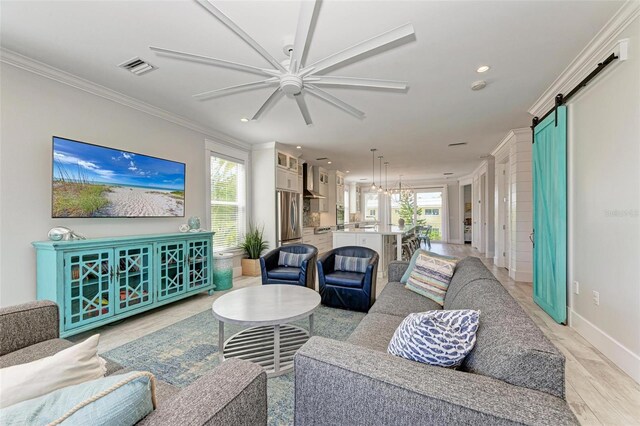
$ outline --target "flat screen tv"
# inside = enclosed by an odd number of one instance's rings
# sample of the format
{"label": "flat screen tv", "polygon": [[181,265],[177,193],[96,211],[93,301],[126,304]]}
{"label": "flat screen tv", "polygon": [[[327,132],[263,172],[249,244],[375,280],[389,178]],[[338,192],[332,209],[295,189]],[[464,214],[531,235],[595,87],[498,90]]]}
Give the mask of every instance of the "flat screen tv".
{"label": "flat screen tv", "polygon": [[184,217],[185,187],[185,164],[177,162],[53,136],[52,218],[125,217]]}

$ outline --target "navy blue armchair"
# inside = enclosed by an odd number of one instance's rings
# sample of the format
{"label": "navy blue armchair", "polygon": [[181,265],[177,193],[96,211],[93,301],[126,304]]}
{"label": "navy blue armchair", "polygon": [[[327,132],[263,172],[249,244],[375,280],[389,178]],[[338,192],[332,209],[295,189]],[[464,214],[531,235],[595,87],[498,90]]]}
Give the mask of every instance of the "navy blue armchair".
{"label": "navy blue armchair", "polygon": [[[319,282],[319,288],[322,304],[327,306],[344,309],[367,312],[375,301],[376,291],[377,272],[379,257],[376,251],[365,247],[351,246],[346,246],[331,250],[321,257],[317,262]],[[340,271],[335,270],[335,255],[365,258],[370,258],[365,273]]]}
{"label": "navy blue armchair", "polygon": [[[315,289],[315,265],[318,251],[316,247],[306,244],[292,244],[276,248],[260,258],[262,280],[262,284],[288,284],[305,286],[311,289]],[[307,259],[303,261],[300,267],[286,266],[279,265],[280,251],[307,255]]]}

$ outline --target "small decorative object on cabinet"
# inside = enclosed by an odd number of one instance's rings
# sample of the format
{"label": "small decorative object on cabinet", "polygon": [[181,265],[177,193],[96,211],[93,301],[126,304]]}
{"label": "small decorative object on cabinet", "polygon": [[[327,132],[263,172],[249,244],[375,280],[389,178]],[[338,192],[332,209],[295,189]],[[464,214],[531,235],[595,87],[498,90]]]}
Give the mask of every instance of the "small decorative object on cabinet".
{"label": "small decorative object on cabinet", "polygon": [[196,216],[193,216],[188,219],[188,223],[190,230],[199,230],[200,228],[200,218]]}
{"label": "small decorative object on cabinet", "polygon": [[58,241],[65,240],[63,241],[85,239],[85,237],[76,233],[68,228],[64,227],[56,227],[51,229],[48,233],[48,238],[52,241]]}
{"label": "small decorative object on cabinet", "polygon": [[52,300],[60,306],[60,323],[61,337],[72,335],[205,291],[213,292],[215,286],[212,280],[212,244],[213,232],[200,232],[194,234],[182,233],[59,241],[45,241],[32,243],[36,249],[37,261],[37,300]]}

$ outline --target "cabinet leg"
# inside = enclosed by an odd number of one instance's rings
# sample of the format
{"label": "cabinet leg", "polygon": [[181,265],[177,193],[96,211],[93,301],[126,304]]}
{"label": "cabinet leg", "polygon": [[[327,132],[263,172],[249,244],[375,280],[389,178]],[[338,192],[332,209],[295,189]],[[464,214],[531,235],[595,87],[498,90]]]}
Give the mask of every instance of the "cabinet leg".
{"label": "cabinet leg", "polygon": [[211,296],[214,294],[214,290],[212,289],[210,290],[208,290],[208,295]]}

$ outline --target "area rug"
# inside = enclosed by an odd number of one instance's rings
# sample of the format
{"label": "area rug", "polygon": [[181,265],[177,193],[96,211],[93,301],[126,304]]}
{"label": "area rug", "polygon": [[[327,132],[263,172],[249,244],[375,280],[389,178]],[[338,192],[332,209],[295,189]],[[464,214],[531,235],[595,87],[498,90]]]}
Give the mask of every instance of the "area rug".
{"label": "area rug", "polygon": [[[151,372],[159,379],[179,387],[185,387],[219,365],[218,350],[218,325],[210,310],[207,310],[107,352],[103,355],[127,367]],[[269,425],[293,425],[294,382],[293,371],[285,375],[268,379],[268,411]],[[314,315],[314,334],[338,340],[345,340],[352,332],[363,318],[365,314],[320,306]],[[225,337],[242,330],[242,326],[225,325]],[[301,320],[294,323],[307,329],[309,320]]]}

